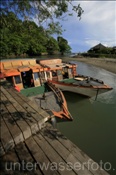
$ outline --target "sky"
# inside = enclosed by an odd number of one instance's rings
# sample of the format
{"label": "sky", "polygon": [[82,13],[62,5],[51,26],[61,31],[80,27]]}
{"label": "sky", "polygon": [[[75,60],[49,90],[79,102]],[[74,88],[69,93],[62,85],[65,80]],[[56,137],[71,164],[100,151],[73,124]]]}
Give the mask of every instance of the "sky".
{"label": "sky", "polygon": [[116,2],[114,1],[103,1],[97,0],[99,1],[74,1],[73,4],[76,5],[80,4],[84,11],[84,12],[80,21],[74,13],[73,17],[67,17],[67,20],[61,22],[63,29],[65,29],[67,30],[63,32],[62,37],[66,39],[71,47],[72,48],[72,52],[76,53],[79,52],[85,52],[89,50],[92,47],[100,43],[108,47],[116,46]]}

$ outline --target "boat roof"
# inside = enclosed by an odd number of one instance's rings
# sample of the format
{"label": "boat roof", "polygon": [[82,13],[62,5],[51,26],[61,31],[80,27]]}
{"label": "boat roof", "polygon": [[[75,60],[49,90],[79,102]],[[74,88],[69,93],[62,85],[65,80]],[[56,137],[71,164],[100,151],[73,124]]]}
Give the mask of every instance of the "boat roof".
{"label": "boat roof", "polygon": [[62,59],[49,59],[45,60],[41,60],[37,61],[40,62],[38,63],[45,67],[47,67],[51,69],[57,69],[55,70],[59,69],[62,69],[63,67],[67,67],[71,68],[72,66],[72,64],[68,63],[62,62]]}
{"label": "boat roof", "polygon": [[9,76],[13,76],[20,75],[20,72],[25,72],[31,70],[34,72],[38,72],[52,70],[62,70],[63,66],[64,67],[72,68],[73,65],[69,63],[66,63],[62,62],[62,59],[48,59],[44,60],[28,59],[11,59],[9,60],[1,60],[0,65],[0,72],[4,74],[5,77]]}
{"label": "boat roof", "polygon": [[0,63],[0,72],[4,73],[5,76],[8,76],[19,75],[21,71],[22,72],[29,71],[30,69],[34,72],[42,71],[44,69],[41,65],[36,63],[36,59],[17,59],[13,60],[14,59],[10,60],[2,60]]}

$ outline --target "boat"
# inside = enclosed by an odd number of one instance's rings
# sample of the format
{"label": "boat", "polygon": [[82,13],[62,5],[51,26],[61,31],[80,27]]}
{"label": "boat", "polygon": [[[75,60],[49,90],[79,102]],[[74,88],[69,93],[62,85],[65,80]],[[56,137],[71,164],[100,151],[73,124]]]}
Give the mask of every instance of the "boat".
{"label": "boat", "polygon": [[113,88],[108,85],[107,85],[101,80],[91,77],[83,75],[78,74],[76,68],[77,70],[77,65],[73,63],[63,63],[61,59],[54,59],[52,60],[42,60],[38,61],[39,64],[45,68],[48,68],[52,73],[52,77],[48,77],[49,81],[55,85],[63,91],[68,91],[80,94],[88,97],[92,97],[94,96],[97,98],[98,95],[102,93],[104,93],[113,89]]}
{"label": "boat", "polygon": [[[49,113],[50,112],[51,113],[52,111],[53,116],[54,116],[61,119],[67,120],[71,120],[73,119],[68,109],[67,105],[66,100],[61,90],[58,88],[51,82],[47,80],[47,76],[49,76],[52,74],[51,73],[48,68],[46,68],[36,63],[36,59],[22,59],[18,60],[14,59],[16,60],[2,60],[0,63],[0,79],[3,81],[7,81],[11,85],[15,88],[14,89],[26,96],[30,98],[34,97],[33,98],[33,100],[38,99],[43,103],[44,107],[39,103],[37,104]],[[47,100],[50,105],[49,99],[50,100],[52,101],[51,106],[46,106],[46,102]]]}
{"label": "boat", "polygon": [[30,88],[35,87],[40,87],[40,89],[42,89],[42,85],[46,82],[48,81],[55,85],[55,86],[63,91],[68,91],[80,94],[89,97],[93,97],[94,95],[97,99],[98,94],[104,93],[113,89],[113,88],[106,84],[101,80],[91,77],[83,75],[78,74],[77,71],[77,65],[73,63],[67,62],[62,62],[62,60],[57,58],[53,59],[39,60],[34,59],[30,59],[24,60],[25,59],[20,60],[4,61],[1,62],[1,77],[5,77],[7,81],[13,82],[14,86],[14,88],[23,93],[23,89],[26,89],[26,92],[30,91]]}

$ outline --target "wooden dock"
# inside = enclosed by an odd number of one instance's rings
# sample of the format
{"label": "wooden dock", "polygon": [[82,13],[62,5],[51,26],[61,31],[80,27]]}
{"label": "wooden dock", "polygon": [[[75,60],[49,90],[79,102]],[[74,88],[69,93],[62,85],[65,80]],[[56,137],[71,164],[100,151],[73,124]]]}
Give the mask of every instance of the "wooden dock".
{"label": "wooden dock", "polygon": [[56,129],[53,128],[51,124],[47,122],[50,118],[52,114],[51,115],[37,106],[37,104],[22,95],[14,90],[13,88],[3,85],[1,88],[1,137],[0,150],[1,174],[4,175],[14,175],[14,174],[18,175],[22,174],[23,175],[107,175],[109,174],[99,167],[99,165],[92,160],[81,150]]}
{"label": "wooden dock", "polygon": [[1,143],[2,143],[0,151],[0,155],[4,154],[6,152],[12,148],[19,143],[24,141],[24,140],[28,138],[32,135],[37,133],[44,125],[46,121],[48,121],[51,117],[52,113],[51,111],[51,115],[50,115],[42,109],[34,102],[25,97],[20,93],[17,92],[14,88],[6,86],[1,86],[0,95],[1,93],[1,110],[0,108],[1,114]]}

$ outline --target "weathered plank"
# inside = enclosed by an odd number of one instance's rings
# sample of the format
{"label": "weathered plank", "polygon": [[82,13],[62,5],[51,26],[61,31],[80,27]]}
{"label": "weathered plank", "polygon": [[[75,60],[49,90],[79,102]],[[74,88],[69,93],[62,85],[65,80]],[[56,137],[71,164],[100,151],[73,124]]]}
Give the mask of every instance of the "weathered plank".
{"label": "weathered plank", "polygon": [[[41,108],[41,107],[36,104],[33,100],[29,100],[29,98],[27,98],[23,95],[22,94],[17,92],[18,91],[14,91],[14,94],[15,92],[16,96],[19,96],[23,101],[24,102],[25,102],[31,107],[38,112],[39,112],[40,116],[41,114],[43,118],[44,116],[44,118],[47,117],[47,118],[50,117],[47,112],[42,109]],[[12,89],[9,90],[12,91]]]}
{"label": "weathered plank", "polygon": [[[38,106],[35,104],[33,103],[35,102],[28,100],[31,101],[27,103],[23,103],[23,107],[27,112],[30,116],[31,117],[32,115],[32,117],[35,121],[35,126],[34,127],[36,131],[36,132],[42,128],[45,122],[49,120],[50,119],[50,115],[43,110],[37,107],[34,106]],[[22,100],[20,99],[17,97],[17,99],[20,105],[22,104]],[[21,102],[19,101],[21,100]],[[36,108],[36,110],[34,109]]]}
{"label": "weathered plank", "polygon": [[[17,101],[18,101],[19,104],[23,106],[22,107],[26,109],[28,113],[31,111],[31,113],[34,119],[37,121],[40,128],[41,129],[43,124],[48,120],[50,119],[50,116],[47,112],[40,108],[40,106],[38,106],[35,102],[30,100],[26,97],[25,97],[21,94],[19,93],[11,87],[11,89],[10,87],[8,92],[6,87],[6,89],[2,88],[4,89],[2,89],[7,96],[11,97],[11,96]],[[37,111],[37,115],[36,113]]]}
{"label": "weathered plank", "polygon": [[[95,175],[106,175],[104,174],[108,175],[108,173],[106,172],[94,161],[86,154],[73,143],[70,140],[65,137],[64,136],[60,131],[56,130],[55,135],[56,138],[57,136],[58,141],[68,150],[80,161],[82,165],[84,164],[87,169]],[[51,125],[48,124],[49,129],[52,131],[52,129]]]}
{"label": "weathered plank", "polygon": [[54,166],[54,170],[55,168],[59,173],[59,174],[63,175],[67,174],[65,175],[74,175],[76,174],[71,167],[67,164],[66,163],[56,151],[57,150],[52,149],[54,148],[52,147],[51,146],[44,138],[41,134],[38,134],[33,137],[36,142],[41,148],[45,154],[47,156]]}
{"label": "weathered plank", "polygon": [[[32,130],[28,132],[30,133],[31,132],[35,134],[39,129],[36,121],[31,114],[31,113],[26,110],[23,106],[23,101],[21,101],[21,105],[18,103],[20,99],[16,101],[17,100],[13,98],[8,92],[4,92],[7,96],[8,98],[9,96],[9,100],[12,104],[17,110],[20,115],[21,115],[20,120],[21,120],[25,121],[30,127],[31,129]],[[28,129],[29,131],[29,128]]]}
{"label": "weathered plank", "polygon": [[[9,92],[2,87],[2,90],[4,94],[6,94],[9,99],[11,98],[12,100],[12,96],[22,107],[23,105],[24,109],[26,109],[35,119],[35,121],[38,121],[42,118],[41,115],[38,115],[38,112],[34,110],[31,106],[29,106],[27,102],[26,102],[21,98],[18,96],[18,92],[16,95],[15,93],[15,89],[13,92],[13,89],[9,89]],[[10,91],[11,94],[9,94]],[[28,100],[29,102],[29,99]]]}
{"label": "weathered plank", "polygon": [[[44,124],[50,117],[50,115],[43,110],[39,108],[39,109],[38,111],[38,106],[33,102],[29,100],[27,101],[30,101],[30,104],[26,103],[22,98],[21,99],[19,94],[21,93],[14,92],[16,91],[11,88],[10,88],[8,93],[7,89],[4,89],[2,86],[2,89],[1,89],[6,96],[15,108],[17,108],[18,111],[19,108],[23,108],[26,112],[28,115],[28,119],[32,121],[31,122],[35,123],[32,125],[31,123],[31,130],[33,134],[34,132],[34,134],[40,129],[44,126]],[[45,116],[43,116],[39,113],[42,112],[42,114]],[[31,103],[32,105],[34,107],[31,107]],[[26,122],[29,124],[29,123],[27,120]],[[19,112],[21,113],[20,110]]]}
{"label": "weathered plank", "polygon": [[1,157],[0,158],[1,169],[1,173],[0,174],[4,174],[7,175],[12,174],[10,175],[17,174],[17,175],[21,174],[19,170],[20,166],[19,160],[13,148],[12,150],[8,152],[8,153]]}
{"label": "weathered plank", "polygon": [[[12,118],[12,120],[13,118],[15,122],[21,131],[25,139],[31,136],[31,131],[28,124],[24,121],[26,120],[23,120],[22,115],[21,117],[20,113],[17,111],[18,105],[16,109],[12,104],[12,103],[8,105],[7,104],[7,108]],[[5,100],[5,95],[4,98]]]}
{"label": "weathered plank", "polygon": [[[82,172],[80,171],[79,170],[78,174],[84,174],[86,171],[87,169],[89,172],[89,174],[100,175],[109,175],[108,173],[101,168],[100,167],[99,165],[88,156],[73,143],[68,139],[60,132],[56,129],[54,130],[52,126],[49,124],[48,123],[46,128],[45,128],[40,132],[46,139],[49,143],[50,144],[57,150],[61,157],[63,155],[66,161],[71,161],[72,164],[75,165],[74,160],[76,159],[78,160],[76,161],[78,164],[79,165],[78,168],[81,168]],[[69,156],[67,156],[68,152],[66,151],[68,151],[70,152]],[[66,150],[63,151],[64,147],[63,149],[64,146]],[[57,143],[60,142],[60,144]],[[71,159],[72,159],[73,159],[72,162]],[[57,149],[56,147],[57,145]]]}
{"label": "weathered plank", "polygon": [[[39,127],[39,129],[41,129],[43,124],[48,120],[50,119],[50,115],[39,107],[37,105],[35,102],[28,99],[29,100],[25,102],[23,99],[24,99],[24,96],[22,100],[22,97],[21,99],[19,94],[21,93],[16,93],[15,91],[16,95],[15,93],[14,98],[16,99],[20,105],[22,105],[25,110],[27,110],[28,113],[34,118],[37,123]],[[13,91],[11,90],[10,90],[11,92]],[[37,128],[37,126],[34,127]]]}
{"label": "weathered plank", "polygon": [[16,144],[19,143],[19,142],[24,140],[23,136],[21,131],[14,120],[11,116],[8,110],[5,106],[6,105],[2,104],[2,109],[6,112],[2,114],[2,116],[6,125],[7,126],[9,131],[11,134]]}
{"label": "weathered plank", "polygon": [[41,108],[41,107],[37,105],[38,104],[33,101],[34,100],[29,100],[29,98],[27,98],[23,95],[22,94],[17,92],[18,91],[13,92],[18,96],[25,102],[35,110],[38,112],[39,112],[39,114],[43,117],[46,122],[50,117],[46,111]]}
{"label": "weathered plank", "polygon": [[[32,113],[30,113],[18,103],[19,101],[18,102],[9,95],[9,101],[14,105],[17,110],[17,112],[19,112],[21,114],[20,119],[23,119],[23,122],[26,121],[27,124],[26,125],[25,123],[25,128],[28,123],[29,126],[31,127],[31,131],[32,133],[36,133],[39,129],[37,124],[36,121],[31,114]],[[25,119],[25,113],[26,115],[27,113],[26,117],[27,116]],[[21,109],[21,111],[18,110]],[[8,97],[8,94],[7,95]]]}
{"label": "weathered plank", "polygon": [[1,157],[4,153],[5,155],[5,151],[6,152],[14,147],[14,140],[7,127],[3,119],[1,117],[1,129],[0,127],[1,133],[1,145],[2,143],[0,151],[0,155]]}
{"label": "weathered plank", "polygon": [[50,167],[51,163],[47,156],[45,154],[37,144],[33,138],[31,137],[25,141],[26,145],[33,156],[33,157],[38,164],[40,168],[44,175],[56,175],[60,174],[55,170],[52,170]]}
{"label": "weathered plank", "polygon": [[85,165],[82,166],[82,163],[71,153],[73,152],[71,152],[64,147],[57,139],[56,135],[55,135],[53,130],[46,130],[46,127],[45,129],[44,127],[43,132],[41,132],[42,135],[48,142],[57,152],[62,158],[63,160],[64,158],[64,162],[65,160],[67,164],[71,163],[71,167],[73,167],[73,169],[75,172],[76,173],[79,175],[92,175],[93,173],[88,170],[87,167],[83,166]]}
{"label": "weathered plank", "polygon": [[5,151],[2,143],[1,142],[0,140],[0,157],[5,154]]}
{"label": "weathered plank", "polygon": [[58,138],[58,139],[61,143],[63,145],[69,150],[71,150],[71,152],[77,159],[78,157],[78,160],[82,163],[80,164],[84,164],[94,175],[99,175],[97,174],[102,175],[108,175],[107,171],[106,173],[102,168],[101,169],[99,165],[88,156],[81,150],[69,140],[67,139],[63,140],[65,139]]}
{"label": "weathered plank", "polygon": [[22,171],[30,174],[31,171],[31,174],[42,175],[42,173],[38,167],[38,164],[37,163],[33,158],[29,151],[25,145],[25,143],[21,143],[17,145],[16,145],[15,149],[18,156],[20,160],[21,165],[21,169]]}

